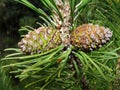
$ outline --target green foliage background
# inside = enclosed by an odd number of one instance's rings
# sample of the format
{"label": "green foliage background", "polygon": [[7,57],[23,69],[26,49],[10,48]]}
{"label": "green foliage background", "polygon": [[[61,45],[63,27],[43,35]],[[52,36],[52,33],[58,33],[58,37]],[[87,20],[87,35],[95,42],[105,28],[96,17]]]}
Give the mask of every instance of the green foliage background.
{"label": "green foliage background", "polygon": [[3,52],[4,49],[10,47],[16,47],[17,42],[20,40],[20,35],[18,31],[18,29],[22,26],[29,25],[35,27],[35,23],[38,15],[36,14],[34,14],[34,12],[28,8],[18,3],[13,0],[0,0],[0,42],[1,40],[0,49],[0,58],[3,54],[4,53],[6,52]]}
{"label": "green foliage background", "polygon": [[[35,23],[38,17],[37,16],[39,15],[35,14],[34,13],[31,9],[30,9],[18,3],[13,0],[0,0],[0,59],[2,58],[10,52],[4,52],[4,49],[10,47],[17,47],[17,44],[20,39],[20,32],[19,34],[18,29],[22,26],[29,25],[35,27]],[[5,73],[2,69],[1,71],[1,63],[0,66],[0,90],[25,90],[21,87],[24,87],[18,83],[18,80],[14,79],[9,73]]]}

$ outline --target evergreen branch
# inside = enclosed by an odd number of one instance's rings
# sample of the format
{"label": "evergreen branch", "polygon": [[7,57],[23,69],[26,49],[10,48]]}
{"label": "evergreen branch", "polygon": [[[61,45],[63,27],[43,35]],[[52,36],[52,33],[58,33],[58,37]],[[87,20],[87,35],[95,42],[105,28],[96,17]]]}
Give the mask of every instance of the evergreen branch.
{"label": "evergreen branch", "polygon": [[34,30],[35,29],[29,26],[23,26],[25,27],[21,27],[19,30],[19,32],[29,32]]}
{"label": "evergreen branch", "polygon": [[73,23],[74,17],[74,13],[73,13],[75,9],[75,1],[77,0],[69,0],[70,4],[71,14],[71,19],[72,17],[71,22],[72,23]]}
{"label": "evergreen branch", "polygon": [[[9,58],[7,57],[6,59],[6,57],[0,60],[14,60],[15,59],[22,60],[35,58],[46,55],[47,54],[51,53],[55,51],[59,48],[63,48],[64,46],[63,47],[62,45],[58,47],[45,52],[39,54],[31,55],[27,55],[19,57],[13,57]],[[21,50],[19,49],[9,48],[10,49],[5,49],[5,52],[7,50],[11,50],[9,51],[14,50],[18,52],[20,50],[21,53]]]}
{"label": "evergreen branch", "polygon": [[[45,79],[46,84],[44,84],[44,86],[40,89],[42,90],[47,86],[54,80],[57,75],[58,75],[59,78],[62,70],[65,66],[67,62],[69,54],[71,53],[71,49],[68,50],[63,53],[62,54],[62,55],[57,58],[66,58],[64,59],[61,61],[59,66],[58,69],[49,76],[48,76],[46,80]],[[34,84],[34,81],[33,83],[26,85],[28,86],[32,84]],[[40,80],[41,82],[41,79],[35,82],[38,83]],[[68,57],[66,57],[66,56],[67,56]],[[53,61],[54,61],[54,60],[53,59]],[[46,66],[45,65],[45,67],[46,67]]]}
{"label": "evergreen branch", "polygon": [[77,77],[80,82],[80,71],[76,62],[74,60],[73,62],[74,66],[77,73]]}
{"label": "evergreen branch", "polygon": [[63,21],[63,19],[62,15],[57,6],[54,0],[50,0],[51,2],[54,6],[54,8],[58,14],[61,20]]}
{"label": "evergreen branch", "polygon": [[112,72],[113,70],[107,66],[106,66],[103,64],[95,60],[93,61],[95,62],[106,70],[109,70],[107,71]]}
{"label": "evergreen branch", "polygon": [[80,55],[79,53],[73,52],[74,53],[76,57],[78,57],[80,61],[83,65],[84,66],[86,67],[84,68],[88,68],[89,67],[92,71],[93,69],[91,66],[91,65],[85,56]]}
{"label": "evergreen branch", "polygon": [[[27,81],[26,88],[32,85],[35,89],[34,85],[39,83],[39,89],[43,90],[44,89],[51,84],[57,85],[61,85],[61,90],[68,89],[72,90],[77,89],[82,90],[81,86],[82,82],[80,82],[82,78],[83,77],[80,77],[85,75],[85,79],[89,80],[89,85],[91,89],[97,89],[95,90],[101,89],[105,90],[109,88],[110,88],[110,83],[114,82],[115,74],[115,70],[116,60],[120,58],[119,54],[120,46],[119,38],[120,40],[120,35],[119,31],[120,27],[119,25],[120,23],[119,19],[120,19],[119,7],[120,1],[110,0],[69,0],[70,7],[71,11],[71,16],[70,14],[72,27],[73,30],[80,24],[91,22],[106,26],[110,28],[113,32],[113,37],[111,41],[111,42],[97,50],[89,52],[85,52],[77,50],[75,51],[67,46],[68,49],[63,50],[64,46],[62,45],[50,50],[39,54],[31,55],[26,55],[19,49],[12,48],[8,49],[5,50],[8,51],[15,51],[15,53],[10,54],[3,58],[2,61],[7,60],[18,60],[18,61],[12,64],[7,65],[3,66],[3,68],[8,67],[16,68],[15,69],[9,72],[17,75],[14,77],[18,77],[22,82],[22,80],[26,80],[31,78],[33,80]],[[42,2],[45,6],[48,9],[53,13],[51,16],[48,16],[46,12],[43,11],[43,10],[36,7],[31,3],[27,0],[16,0],[16,1],[25,5],[35,11],[42,16],[39,17],[45,22],[45,26],[47,25],[51,27],[53,27],[57,25],[57,24],[54,20],[54,12],[57,13],[61,20],[63,19],[63,18],[60,11],[58,6],[56,5],[54,0],[42,0]],[[29,31],[34,30],[34,29],[27,27],[23,27],[19,30],[22,31]],[[68,62],[71,60],[71,53],[77,57],[75,58],[79,58],[74,60],[73,59],[72,64]],[[46,43],[43,36],[41,36],[42,42]],[[102,82],[106,82],[106,85],[102,86],[102,87],[98,85],[103,85]],[[53,87],[52,87],[48,88],[52,90],[57,89]],[[83,64],[80,68],[78,63],[79,63]],[[77,74],[77,80],[75,76],[75,75]],[[74,67],[71,67],[73,63]],[[64,0],[61,1],[64,3]],[[44,46],[43,50],[45,46],[44,44]]]}
{"label": "evergreen branch", "polygon": [[47,7],[49,8],[47,9],[52,9],[56,11],[58,14],[61,20],[63,21],[63,18],[57,6],[58,5],[56,5],[54,0],[42,0],[43,4]]}
{"label": "evergreen branch", "polygon": [[67,63],[69,56],[72,50],[71,48],[67,48],[69,49],[63,54],[64,55],[58,58],[63,58],[64,56],[65,59],[61,61],[59,66],[60,70],[59,69],[58,77],[60,77],[61,72]]}
{"label": "evergreen branch", "polygon": [[88,59],[86,60],[90,60],[89,61],[99,72],[104,79],[108,81],[107,77],[106,77],[100,67],[88,56],[83,52],[80,51],[79,53],[83,56],[84,56]]}
{"label": "evergreen branch", "polygon": [[[3,68],[10,67],[21,66],[19,65],[23,66],[21,65],[27,65],[32,64],[37,62],[41,60],[46,58],[52,54],[48,54],[50,55],[40,57],[39,59],[39,57],[31,60],[30,58],[30,60],[26,60],[21,62],[18,62],[16,63],[3,66]],[[31,66],[32,65],[30,65],[30,66]]]}
{"label": "evergreen branch", "polygon": [[[63,45],[61,49],[61,47],[57,48],[59,49],[54,52],[50,54],[52,55],[48,55],[50,56],[48,57],[42,61],[40,61],[35,64],[29,67],[32,68],[33,68],[47,62],[50,62],[52,57],[53,57],[59,52],[63,49]],[[29,68],[28,67],[28,69],[29,69]]]}
{"label": "evergreen branch", "polygon": [[[42,70],[43,70],[48,67],[54,64],[55,62],[53,64],[52,60],[55,60],[51,58],[54,58],[55,55],[63,49],[63,45],[61,49],[61,47],[57,48],[59,49],[55,51],[50,54],[49,54],[46,56],[42,56],[39,58],[40,57],[36,57],[36,58],[31,60],[18,63],[7,65],[3,66],[3,68],[11,66],[14,66],[12,65],[19,67],[19,65],[27,65],[27,64],[29,65],[25,68],[27,69],[23,69],[20,75],[15,76],[18,77],[22,80],[25,79],[29,77],[28,73],[32,71],[34,71],[33,74],[32,72],[30,76],[36,74],[36,73],[41,71]],[[42,65],[47,64],[47,63],[51,63],[47,65],[48,66],[42,67],[40,69],[41,64]],[[15,70],[14,72],[16,73]],[[36,67],[38,67],[40,68],[38,68]],[[30,65],[31,64],[33,65]]]}
{"label": "evergreen branch", "polygon": [[27,0],[14,0],[30,8],[39,14],[45,16],[43,17],[47,19],[45,20],[51,21],[51,17],[50,19],[49,17],[42,9],[38,8],[37,8]]}
{"label": "evergreen branch", "polygon": [[[55,64],[59,58],[60,59],[63,59],[60,65],[59,69],[60,68],[59,72],[58,77],[60,77],[60,74],[65,64],[61,64],[62,62],[66,62],[64,61],[67,60],[68,56],[70,56],[68,54],[70,53],[68,49],[68,51],[63,53],[63,54],[58,56],[54,58],[51,59],[53,60],[42,68],[33,73],[34,74],[39,73],[37,72],[41,72],[46,69]],[[65,58],[65,59],[64,59],[63,58]],[[62,66],[61,67],[61,65],[62,65]],[[67,57],[66,57],[66,56],[67,56]]]}
{"label": "evergreen branch", "polygon": [[1,65],[0,68],[0,90],[13,90],[12,86],[11,77],[7,76],[3,70],[1,69]]}
{"label": "evergreen branch", "polygon": [[[54,22],[52,20],[50,21],[52,22],[54,23],[52,23],[51,23],[47,20],[42,16],[38,16],[49,26],[53,26],[53,24],[55,25]],[[42,24],[42,26],[43,26],[43,25]]]}
{"label": "evergreen branch", "polygon": [[88,4],[91,0],[82,0],[76,5],[75,10],[75,12],[77,12],[82,8]]}

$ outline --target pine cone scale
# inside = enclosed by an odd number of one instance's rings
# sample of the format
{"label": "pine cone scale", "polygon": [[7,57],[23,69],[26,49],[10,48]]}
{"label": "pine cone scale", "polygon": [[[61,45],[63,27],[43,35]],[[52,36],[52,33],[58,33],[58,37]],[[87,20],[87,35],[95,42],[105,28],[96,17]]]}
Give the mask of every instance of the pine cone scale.
{"label": "pine cone scale", "polygon": [[43,52],[56,47],[61,44],[61,39],[59,31],[54,29],[54,28],[45,27],[41,27],[37,29],[36,29],[33,31],[28,32],[28,33],[18,44],[18,45],[21,49],[23,52],[33,54]]}
{"label": "pine cone scale", "polygon": [[70,41],[71,39],[71,44],[74,46],[83,50],[87,50],[87,51],[89,50],[93,50],[97,48],[97,47],[101,47],[101,46],[109,41],[112,36],[112,33],[109,28],[104,28],[106,27],[90,24],[84,24],[80,26],[75,29],[71,34]]}

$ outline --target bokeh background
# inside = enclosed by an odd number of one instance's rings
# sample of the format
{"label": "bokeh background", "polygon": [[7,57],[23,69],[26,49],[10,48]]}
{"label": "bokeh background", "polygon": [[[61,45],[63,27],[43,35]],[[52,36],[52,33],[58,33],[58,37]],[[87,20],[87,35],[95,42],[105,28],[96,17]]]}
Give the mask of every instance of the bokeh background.
{"label": "bokeh background", "polygon": [[[26,25],[36,28],[39,26],[35,23],[38,22],[43,22],[39,19],[39,15],[27,7],[19,3],[14,0],[0,0],[0,61],[1,59],[2,58],[10,52],[5,52],[4,49],[9,48],[13,48],[17,47],[17,45],[20,40],[21,39],[19,30],[22,26],[26,26]],[[0,70],[0,81],[1,85],[0,86],[0,90],[1,90],[1,88],[5,90],[24,90],[22,84],[20,84],[18,80],[13,78],[13,77],[8,77],[9,75],[8,73],[7,76]],[[40,0],[28,0],[38,7],[43,8],[45,10],[43,6],[44,5],[40,5],[42,4],[37,2],[40,2]],[[10,83],[11,83],[11,82],[10,78],[12,79],[12,84],[14,87],[14,89],[10,89],[12,88]],[[1,69],[1,65],[0,67]],[[26,88],[25,90],[27,90]],[[9,83],[6,83],[7,82]]]}
{"label": "bokeh background", "polygon": [[[20,39],[20,33],[18,31],[19,28],[23,26],[28,25],[34,27],[34,28],[38,26],[37,25],[36,22],[39,21],[40,21],[39,18],[40,17],[36,14],[38,13],[36,13],[27,7],[17,2],[14,1],[16,0],[0,0],[0,58],[5,57],[3,56],[7,54],[4,51],[4,49],[10,47],[8,48],[17,47],[17,44]],[[38,7],[45,8],[39,3],[37,3],[41,1],[40,0],[28,0]]]}

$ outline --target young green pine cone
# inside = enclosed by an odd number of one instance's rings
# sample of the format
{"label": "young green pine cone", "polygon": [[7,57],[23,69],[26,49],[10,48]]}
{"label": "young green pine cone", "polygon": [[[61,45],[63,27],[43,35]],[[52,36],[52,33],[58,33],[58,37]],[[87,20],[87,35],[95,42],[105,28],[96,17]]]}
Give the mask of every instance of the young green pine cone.
{"label": "young green pine cone", "polygon": [[112,36],[112,33],[109,28],[106,28],[102,26],[94,25],[90,23],[91,24],[84,24],[76,28],[76,30],[74,30],[71,34],[71,44],[74,46],[83,50],[90,51],[88,50],[93,50],[97,48],[102,46],[104,44],[108,42]]}
{"label": "young green pine cone", "polygon": [[36,29],[33,31],[28,32],[27,36],[26,34],[25,36],[18,44],[18,45],[21,49],[23,52],[30,54],[40,53],[56,47],[60,44],[61,44],[61,40],[59,30],[53,29],[55,28],[45,27],[41,27],[37,29]]}

